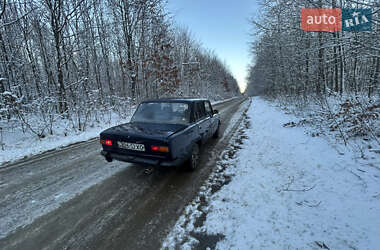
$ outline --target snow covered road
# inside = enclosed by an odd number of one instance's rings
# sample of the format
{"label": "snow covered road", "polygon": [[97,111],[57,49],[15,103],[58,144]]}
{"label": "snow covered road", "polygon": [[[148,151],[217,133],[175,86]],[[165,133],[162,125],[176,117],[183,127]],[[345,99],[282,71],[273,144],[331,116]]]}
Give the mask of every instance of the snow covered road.
{"label": "snow covered road", "polygon": [[218,156],[224,149],[242,119],[242,113],[249,107],[249,101],[245,99],[236,99],[216,104],[223,122],[221,127],[222,137],[205,144],[201,155],[200,168],[193,172],[184,171],[180,168],[160,169],[153,168],[147,175],[144,167],[133,164],[118,162],[107,163],[99,153],[100,147],[97,140],[92,140],[40,155],[24,160],[0,169],[0,249],[140,249],[157,249],[167,233],[175,223],[185,207],[197,194],[200,187],[212,171]]}
{"label": "snow covered road", "polygon": [[[180,246],[185,249],[210,247],[220,249],[380,249],[380,156],[375,154],[367,159],[359,158],[346,148],[340,148],[339,152],[323,138],[306,135],[304,128],[296,127],[290,129],[282,125],[297,118],[291,115],[286,115],[280,110],[260,98],[254,98],[247,114],[246,130],[243,126],[231,141],[230,146],[225,152],[215,172],[201,189],[199,196],[187,208],[185,213],[179,220],[163,244],[163,248],[173,249]],[[215,191],[215,183],[222,183],[219,191]]]}

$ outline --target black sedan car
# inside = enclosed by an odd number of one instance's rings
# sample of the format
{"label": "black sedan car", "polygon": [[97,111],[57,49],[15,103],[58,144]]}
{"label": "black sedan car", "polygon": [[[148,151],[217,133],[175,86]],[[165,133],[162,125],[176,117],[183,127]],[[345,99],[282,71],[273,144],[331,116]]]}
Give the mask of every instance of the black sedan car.
{"label": "black sedan car", "polygon": [[103,149],[101,153],[110,163],[113,159],[128,162],[146,165],[175,166],[185,165],[193,171],[198,165],[199,155],[199,151],[202,145],[211,137],[217,138],[219,134],[220,120],[217,110],[214,110],[210,102],[205,99],[156,99],[142,102],[136,110],[129,123],[123,124],[110,128],[100,133],[100,141]]}

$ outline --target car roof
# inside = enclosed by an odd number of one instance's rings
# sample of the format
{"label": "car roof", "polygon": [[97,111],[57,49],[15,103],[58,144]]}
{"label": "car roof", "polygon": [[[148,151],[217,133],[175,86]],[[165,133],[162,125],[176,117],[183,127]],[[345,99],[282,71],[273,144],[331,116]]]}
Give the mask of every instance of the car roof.
{"label": "car roof", "polygon": [[142,101],[141,103],[158,102],[188,102],[186,103],[201,101],[209,101],[208,99],[200,98],[186,98],[182,97],[180,98],[166,98],[150,99]]}

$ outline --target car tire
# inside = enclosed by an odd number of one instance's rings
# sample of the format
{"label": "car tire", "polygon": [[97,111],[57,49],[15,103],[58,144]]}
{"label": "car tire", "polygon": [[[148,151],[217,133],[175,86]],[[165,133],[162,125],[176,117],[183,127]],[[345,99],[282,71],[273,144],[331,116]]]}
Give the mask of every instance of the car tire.
{"label": "car tire", "polygon": [[214,139],[219,138],[220,134],[220,123],[218,123],[218,125],[217,129],[213,135],[213,137]]}
{"label": "car tire", "polygon": [[187,168],[191,171],[193,171],[198,167],[200,155],[199,145],[196,142],[193,147],[191,155],[187,162]]}
{"label": "car tire", "polygon": [[106,161],[108,162],[112,162],[114,160],[108,155],[106,156],[105,157]]}

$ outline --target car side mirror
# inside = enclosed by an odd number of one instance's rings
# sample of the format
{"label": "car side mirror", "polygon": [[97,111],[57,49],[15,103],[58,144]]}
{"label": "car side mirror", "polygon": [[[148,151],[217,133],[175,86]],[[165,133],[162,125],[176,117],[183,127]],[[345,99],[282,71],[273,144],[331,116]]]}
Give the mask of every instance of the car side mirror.
{"label": "car side mirror", "polygon": [[213,110],[214,112],[212,113],[217,114],[220,112],[217,110]]}

